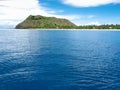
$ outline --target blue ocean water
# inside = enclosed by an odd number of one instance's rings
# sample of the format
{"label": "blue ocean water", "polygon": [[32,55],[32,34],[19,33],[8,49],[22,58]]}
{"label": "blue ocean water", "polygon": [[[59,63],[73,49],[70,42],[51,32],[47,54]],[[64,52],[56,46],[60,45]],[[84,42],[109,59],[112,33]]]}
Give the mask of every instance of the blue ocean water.
{"label": "blue ocean water", "polygon": [[120,90],[120,31],[88,31],[60,30],[57,31],[53,30],[47,31],[39,30],[0,30],[0,90]]}

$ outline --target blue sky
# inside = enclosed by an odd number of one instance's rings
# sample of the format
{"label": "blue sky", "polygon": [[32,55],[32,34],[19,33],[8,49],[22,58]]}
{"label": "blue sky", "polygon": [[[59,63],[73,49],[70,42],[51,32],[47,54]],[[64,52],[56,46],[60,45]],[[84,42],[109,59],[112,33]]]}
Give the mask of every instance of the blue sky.
{"label": "blue sky", "polygon": [[16,24],[20,23],[22,21],[31,14],[32,15],[39,15],[50,16],[54,16],[60,18],[65,18],[70,20],[76,24],[79,25],[89,25],[94,24],[98,25],[103,24],[120,24],[120,0],[0,0],[0,28],[14,28]]}

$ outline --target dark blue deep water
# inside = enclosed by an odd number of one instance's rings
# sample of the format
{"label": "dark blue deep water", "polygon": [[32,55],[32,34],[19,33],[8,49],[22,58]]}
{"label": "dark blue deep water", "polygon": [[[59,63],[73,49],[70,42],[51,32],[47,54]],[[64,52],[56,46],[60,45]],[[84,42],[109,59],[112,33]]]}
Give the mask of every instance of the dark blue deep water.
{"label": "dark blue deep water", "polygon": [[120,31],[79,31],[69,30],[57,31],[53,30],[49,31],[33,30],[0,30],[0,90],[120,90]]}

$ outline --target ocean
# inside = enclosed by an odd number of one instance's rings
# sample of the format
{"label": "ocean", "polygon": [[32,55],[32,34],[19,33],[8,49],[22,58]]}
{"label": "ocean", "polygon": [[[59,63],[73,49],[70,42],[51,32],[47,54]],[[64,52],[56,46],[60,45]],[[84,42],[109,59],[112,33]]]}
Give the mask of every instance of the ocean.
{"label": "ocean", "polygon": [[10,29],[2,30],[1,28],[0,33],[0,90],[120,90],[120,31],[98,30],[43,30],[18,30],[14,29],[14,30]]}

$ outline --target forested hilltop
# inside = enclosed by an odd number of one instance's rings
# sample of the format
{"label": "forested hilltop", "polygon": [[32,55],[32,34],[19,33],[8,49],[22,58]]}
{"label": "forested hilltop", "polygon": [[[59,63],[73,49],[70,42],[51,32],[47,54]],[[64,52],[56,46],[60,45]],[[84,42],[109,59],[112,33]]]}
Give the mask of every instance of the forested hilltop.
{"label": "forested hilltop", "polygon": [[48,29],[63,29],[76,28],[77,26],[73,23],[66,19],[57,18],[55,17],[47,17],[39,15],[36,16],[30,15],[28,18],[21,23],[16,26],[17,29],[23,29],[36,28],[34,29],[39,28],[45,29],[43,28]]}
{"label": "forested hilltop", "polygon": [[66,19],[59,18],[53,17],[47,17],[39,15],[33,16],[34,15],[30,15],[30,16],[26,18],[27,19],[17,25],[16,28],[17,29],[32,29],[30,28],[35,29],[120,29],[120,25],[116,24],[117,25],[110,24],[112,25],[90,25],[78,26]]}

